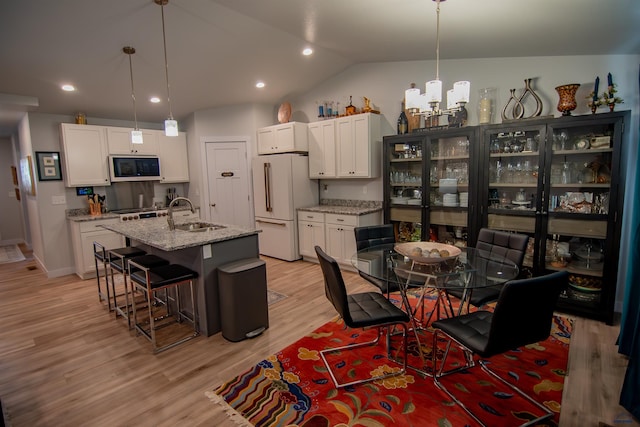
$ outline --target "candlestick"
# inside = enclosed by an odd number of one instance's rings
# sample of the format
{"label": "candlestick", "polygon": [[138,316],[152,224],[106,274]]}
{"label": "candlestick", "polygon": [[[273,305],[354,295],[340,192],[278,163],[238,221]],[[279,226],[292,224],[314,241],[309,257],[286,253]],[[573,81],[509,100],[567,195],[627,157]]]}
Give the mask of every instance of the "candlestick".
{"label": "candlestick", "polygon": [[599,76],[598,76],[595,81],[594,92],[593,96],[593,100],[594,102],[597,101],[598,97],[599,81]]}
{"label": "candlestick", "polygon": [[612,76],[611,73],[608,73],[608,77],[607,75],[608,81],[608,85],[609,87],[613,86],[612,80]]}

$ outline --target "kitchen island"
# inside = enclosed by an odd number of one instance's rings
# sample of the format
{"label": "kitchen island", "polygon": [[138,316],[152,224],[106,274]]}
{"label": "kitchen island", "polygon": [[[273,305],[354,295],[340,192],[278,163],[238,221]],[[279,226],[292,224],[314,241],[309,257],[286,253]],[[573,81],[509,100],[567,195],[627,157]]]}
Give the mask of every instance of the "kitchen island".
{"label": "kitchen island", "polygon": [[[161,257],[173,263],[182,265],[198,273],[196,284],[196,302],[198,309],[198,325],[200,333],[208,337],[221,331],[218,289],[218,267],[233,261],[248,258],[259,258],[258,230],[250,228],[223,224],[222,228],[214,227],[190,231],[178,229],[170,230],[166,218],[155,218],[142,221],[121,222],[104,225],[103,227],[124,236],[132,246],[139,247],[147,252]],[[176,220],[176,226],[181,225]]]}

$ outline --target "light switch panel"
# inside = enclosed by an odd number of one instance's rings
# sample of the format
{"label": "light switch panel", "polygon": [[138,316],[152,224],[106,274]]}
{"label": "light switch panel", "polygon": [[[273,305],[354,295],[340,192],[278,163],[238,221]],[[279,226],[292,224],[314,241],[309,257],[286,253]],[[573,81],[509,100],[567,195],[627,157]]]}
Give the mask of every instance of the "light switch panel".
{"label": "light switch panel", "polygon": [[212,257],[212,250],[211,245],[204,245],[202,251],[203,249],[203,259],[208,259]]}
{"label": "light switch panel", "polygon": [[66,197],[63,195],[56,195],[52,196],[52,204],[55,205],[62,205],[66,204]]}

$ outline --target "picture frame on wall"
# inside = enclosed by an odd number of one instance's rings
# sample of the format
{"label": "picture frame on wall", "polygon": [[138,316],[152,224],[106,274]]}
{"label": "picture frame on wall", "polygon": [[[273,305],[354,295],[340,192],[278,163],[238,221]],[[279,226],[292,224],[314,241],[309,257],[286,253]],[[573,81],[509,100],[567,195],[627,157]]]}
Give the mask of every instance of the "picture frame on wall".
{"label": "picture frame on wall", "polygon": [[60,152],[36,152],[36,158],[39,181],[51,181],[62,180],[60,164]]}

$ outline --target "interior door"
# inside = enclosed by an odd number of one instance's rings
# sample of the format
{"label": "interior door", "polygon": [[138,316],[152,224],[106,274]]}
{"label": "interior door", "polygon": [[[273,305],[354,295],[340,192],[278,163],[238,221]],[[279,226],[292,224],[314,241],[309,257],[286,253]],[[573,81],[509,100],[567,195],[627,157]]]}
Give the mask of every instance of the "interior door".
{"label": "interior door", "polygon": [[251,209],[247,162],[246,145],[241,142],[206,143],[206,155],[209,195],[209,217],[212,221],[249,227],[253,226]]}

